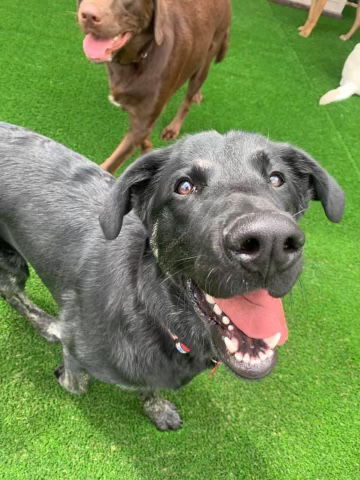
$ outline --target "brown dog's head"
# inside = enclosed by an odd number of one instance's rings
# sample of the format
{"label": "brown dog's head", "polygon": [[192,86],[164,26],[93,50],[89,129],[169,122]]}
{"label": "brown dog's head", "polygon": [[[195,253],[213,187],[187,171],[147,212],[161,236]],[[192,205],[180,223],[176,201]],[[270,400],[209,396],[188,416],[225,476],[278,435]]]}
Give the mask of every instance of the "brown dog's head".
{"label": "brown dog's head", "polygon": [[77,18],[80,26],[86,35],[84,41],[84,51],[87,57],[92,61],[99,63],[111,61],[115,54],[128,43],[138,34],[153,28],[155,40],[159,46],[163,41],[164,35],[164,28],[166,16],[166,6],[164,0],[77,0]]}

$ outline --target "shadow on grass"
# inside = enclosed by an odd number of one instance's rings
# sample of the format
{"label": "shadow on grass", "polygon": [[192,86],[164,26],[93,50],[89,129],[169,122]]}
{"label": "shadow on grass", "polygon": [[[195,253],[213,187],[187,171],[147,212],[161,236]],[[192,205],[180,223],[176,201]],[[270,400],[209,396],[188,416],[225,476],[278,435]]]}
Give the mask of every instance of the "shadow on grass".
{"label": "shadow on grass", "polygon": [[207,388],[202,385],[198,388],[186,387],[178,393],[163,393],[165,397],[176,404],[184,422],[181,430],[174,432],[158,432],[142,411],[142,404],[136,393],[120,391],[116,394],[116,402],[114,393],[109,391],[112,386],[94,385],[96,392],[90,392],[87,401],[74,399],[86,419],[99,433],[99,437],[106,437],[108,442],[117,447],[117,453],[111,454],[113,464],[124,456],[137,472],[139,479],[149,480],[160,479],[206,478],[211,479],[225,478],[244,479],[257,478],[270,479],[266,463],[248,434],[238,421],[239,428],[235,436],[232,428],[228,429],[230,420],[214,403],[211,398],[212,385]]}
{"label": "shadow on grass", "polygon": [[[227,383],[222,384],[223,372],[213,383],[207,379],[208,371],[194,379],[192,383],[178,392],[165,392],[164,397],[175,403],[184,421],[182,429],[175,432],[159,432],[144,414],[142,402],[137,394],[95,381],[91,385],[87,394],[80,397],[70,395],[58,386],[52,372],[61,362],[61,346],[54,344],[48,344],[35,333],[30,325],[15,313],[15,321],[9,323],[6,349],[10,352],[19,352],[17,364],[19,379],[23,389],[32,401],[40,403],[29,410],[31,417],[31,434],[27,437],[22,436],[22,449],[34,450],[33,443],[39,435],[52,438],[56,432],[56,449],[68,444],[78,444],[78,450],[91,451],[94,456],[103,453],[104,469],[117,473],[117,465],[130,465],[137,475],[133,478],[145,480],[196,478],[221,479],[270,479],[271,468],[259,452],[248,430],[249,425],[241,422],[242,401],[239,397],[239,413],[235,418],[227,412],[226,399],[232,394]],[[69,463],[75,463],[77,452],[70,453]],[[51,459],[43,458],[44,465],[51,464]],[[9,439],[14,438],[13,432],[9,431]],[[16,391],[16,384],[10,387]],[[23,406],[19,403],[20,412]]]}

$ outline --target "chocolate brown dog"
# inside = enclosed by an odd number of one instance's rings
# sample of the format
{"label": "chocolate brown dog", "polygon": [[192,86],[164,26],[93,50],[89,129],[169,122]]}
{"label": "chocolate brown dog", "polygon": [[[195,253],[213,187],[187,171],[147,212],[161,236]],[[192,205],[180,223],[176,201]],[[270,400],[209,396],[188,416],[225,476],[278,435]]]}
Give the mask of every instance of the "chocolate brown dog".
{"label": "chocolate brown dog", "polygon": [[92,61],[107,64],[111,92],[109,96],[110,101],[121,107],[130,114],[130,130],[109,158],[101,166],[111,172],[115,171],[139,145],[144,152],[150,150],[152,146],[149,136],[155,122],[170,98],[185,82],[189,81],[185,98],[173,120],[163,131],[161,137],[167,140],[175,139],[178,135],[185,117],[188,112],[192,102],[200,103],[202,98],[200,88],[207,76],[212,59],[219,62],[223,59],[227,50],[231,12],[230,7],[230,0],[88,0],[79,0],[78,5],[78,22],[85,33],[84,46],[85,55]]}

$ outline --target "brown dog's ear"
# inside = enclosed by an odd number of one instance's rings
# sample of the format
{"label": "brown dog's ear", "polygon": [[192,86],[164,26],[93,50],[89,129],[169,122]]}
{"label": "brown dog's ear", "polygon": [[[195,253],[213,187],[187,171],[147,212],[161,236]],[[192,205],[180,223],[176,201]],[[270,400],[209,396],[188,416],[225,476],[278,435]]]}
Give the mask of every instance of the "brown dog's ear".
{"label": "brown dog's ear", "polygon": [[122,226],[123,218],[134,206],[134,201],[140,197],[144,197],[144,194],[150,182],[159,171],[161,167],[169,156],[172,147],[162,149],[153,151],[137,159],[121,176],[114,184],[109,194],[104,203],[103,208],[99,216],[100,225],[107,240],[114,240],[119,234]]}
{"label": "brown dog's ear", "polygon": [[332,222],[337,223],[341,221],[344,212],[345,200],[344,192],[332,176],[327,173],[316,161],[305,152],[288,144],[281,144],[281,155],[284,161],[293,168],[294,172],[299,175],[308,177],[308,183],[311,193],[312,200],[316,200],[320,201],[327,217]]}
{"label": "brown dog's ear", "polygon": [[166,26],[168,17],[166,1],[164,0],[154,0],[155,8],[155,28],[154,26],[155,38],[156,44],[160,46],[163,43],[164,39]]}

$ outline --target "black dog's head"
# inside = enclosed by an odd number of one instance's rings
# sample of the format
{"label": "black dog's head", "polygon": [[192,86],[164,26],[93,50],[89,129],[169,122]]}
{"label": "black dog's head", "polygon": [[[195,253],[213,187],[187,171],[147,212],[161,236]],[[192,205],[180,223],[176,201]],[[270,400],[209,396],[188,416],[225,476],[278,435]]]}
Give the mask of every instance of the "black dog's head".
{"label": "black dog's head", "polygon": [[344,195],[338,184],[307,154],[287,144],[275,143],[259,135],[233,131],[224,136],[212,131],[188,137],[170,147],[147,154],[136,161],[121,177],[114,186],[100,217],[100,222],[107,239],[115,239],[120,232],[124,215],[133,208],[148,229],[151,248],[164,274],[168,274],[187,295],[196,313],[195,321],[208,330],[218,356],[238,375],[250,378],[259,378],[270,372],[275,362],[274,346],[285,341],[287,332],[279,298],[289,292],[301,272],[304,235],[296,223],[307,208],[310,200],[320,200],[328,219],[338,223],[343,215]]}

